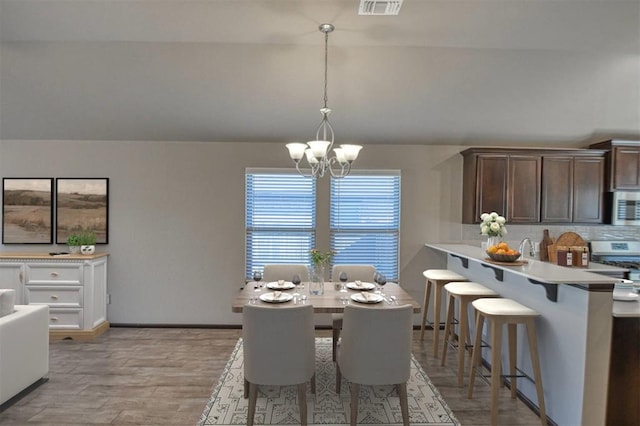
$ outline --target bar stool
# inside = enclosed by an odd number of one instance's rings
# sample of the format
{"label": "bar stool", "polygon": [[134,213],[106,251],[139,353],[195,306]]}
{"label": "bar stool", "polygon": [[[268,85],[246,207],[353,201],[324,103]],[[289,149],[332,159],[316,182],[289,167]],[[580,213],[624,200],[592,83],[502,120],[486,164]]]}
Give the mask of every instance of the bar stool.
{"label": "bar stool", "polygon": [[428,269],[423,272],[423,275],[426,279],[425,295],[423,305],[423,313],[422,315],[420,341],[424,339],[424,334],[432,286],[434,286],[434,316],[432,324],[433,326],[433,356],[437,358],[438,354],[438,343],[440,323],[441,299],[441,295],[444,285],[450,282],[468,281],[466,277],[449,270],[443,269]]}
{"label": "bar stool", "polygon": [[449,295],[449,300],[445,322],[444,338],[441,362],[441,366],[445,366],[449,339],[454,333],[453,329],[454,321],[455,301],[457,298],[459,307],[458,324],[458,351],[457,355],[458,365],[458,387],[463,385],[464,364],[465,354],[467,347],[471,348],[468,314],[468,307],[471,302],[480,298],[500,297],[498,293],[476,282],[450,282],[443,287]]}
{"label": "bar stool", "polygon": [[531,359],[539,407],[539,415],[543,426],[547,425],[545,407],[535,327],[535,320],[540,314],[536,311],[513,300],[502,298],[483,298],[472,301],[472,305],[476,310],[476,320],[475,335],[468,391],[468,399],[472,397],[476,369],[481,357],[481,335],[485,318],[491,321],[491,425],[497,425],[498,403],[498,393],[501,382],[501,364],[502,326],[508,324],[509,363],[511,382],[511,397],[515,399],[517,390],[516,385],[516,361],[517,323],[526,325]]}

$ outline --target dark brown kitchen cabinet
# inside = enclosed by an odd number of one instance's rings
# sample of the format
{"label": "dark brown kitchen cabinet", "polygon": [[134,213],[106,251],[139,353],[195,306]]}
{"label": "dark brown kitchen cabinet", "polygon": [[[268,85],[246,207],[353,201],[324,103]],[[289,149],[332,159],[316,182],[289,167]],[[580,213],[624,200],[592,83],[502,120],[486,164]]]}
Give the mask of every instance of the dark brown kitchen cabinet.
{"label": "dark brown kitchen cabinet", "polygon": [[509,155],[509,175],[507,192],[508,196],[508,203],[505,216],[508,222],[513,223],[531,223],[540,221],[540,204],[541,160],[540,156],[528,155]]}
{"label": "dark brown kitchen cabinet", "polygon": [[505,216],[509,223],[603,223],[604,178],[605,174],[605,151],[588,149],[473,148],[461,152],[463,159],[463,223],[479,223],[481,213],[495,211]]}
{"label": "dark brown kitchen cabinet", "polygon": [[541,156],[525,155],[507,150],[485,149],[476,149],[472,148],[461,152],[464,158],[463,173],[463,223],[479,223],[481,213],[494,211],[504,216],[510,223],[523,223],[538,222],[540,213],[540,188]]}
{"label": "dark brown kitchen cabinet", "polygon": [[606,172],[607,180],[606,187],[609,191],[624,190],[640,190],[640,141],[630,141],[610,140],[590,145],[591,148],[602,149],[608,150],[607,155],[607,163]]}
{"label": "dark brown kitchen cabinet", "polygon": [[603,198],[604,168],[605,162],[603,156],[584,157],[578,156],[543,156],[541,222],[550,223],[603,223]]}

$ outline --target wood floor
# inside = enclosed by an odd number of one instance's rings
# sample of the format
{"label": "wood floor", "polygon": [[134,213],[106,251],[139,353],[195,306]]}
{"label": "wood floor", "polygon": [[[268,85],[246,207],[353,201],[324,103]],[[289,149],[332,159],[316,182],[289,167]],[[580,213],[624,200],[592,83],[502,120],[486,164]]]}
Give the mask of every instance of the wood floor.
{"label": "wood floor", "polygon": [[[240,335],[242,330],[157,328],[113,328],[91,342],[60,341],[50,342],[50,371],[49,380],[0,412],[0,425],[98,425],[102,424],[159,425],[195,425]],[[473,400],[466,399],[466,389],[456,386],[455,351],[450,349],[446,367],[440,367],[440,361],[433,358],[430,333],[421,343],[418,331],[414,335],[414,354],[439,390],[462,425],[489,425],[490,388],[481,380],[477,380]],[[540,425],[540,419],[520,401],[511,399],[506,388],[501,392],[499,421],[501,425],[518,426]],[[330,337],[330,330],[318,330],[318,337]]]}

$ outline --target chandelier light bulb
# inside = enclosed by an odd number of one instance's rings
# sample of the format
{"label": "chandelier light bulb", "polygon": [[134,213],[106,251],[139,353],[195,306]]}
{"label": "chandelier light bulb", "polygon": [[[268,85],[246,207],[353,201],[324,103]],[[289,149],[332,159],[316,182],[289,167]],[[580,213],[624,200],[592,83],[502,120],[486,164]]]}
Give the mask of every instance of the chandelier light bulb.
{"label": "chandelier light bulb", "polygon": [[359,152],[362,148],[363,147],[359,145],[347,144],[343,144],[339,146],[341,147],[343,151],[345,160],[350,163],[356,160],[359,154]]}
{"label": "chandelier light bulb", "polygon": [[305,154],[305,150],[307,149],[307,145],[303,143],[290,143],[285,146],[288,148],[291,159],[295,161],[296,163],[300,161],[304,156]]}
{"label": "chandelier light bulb", "polygon": [[340,165],[344,164],[347,162],[345,158],[344,151],[342,148],[334,148],[334,152],[337,160]]}
{"label": "chandelier light bulb", "polygon": [[318,158],[315,157],[311,149],[309,148],[308,147],[305,151],[306,158],[308,163],[313,166],[313,165],[317,165],[319,162]]}
{"label": "chandelier light bulb", "polygon": [[315,141],[311,141],[307,142],[307,143],[315,158],[320,159],[326,156],[328,150],[331,143],[330,141],[322,140],[317,140]]}

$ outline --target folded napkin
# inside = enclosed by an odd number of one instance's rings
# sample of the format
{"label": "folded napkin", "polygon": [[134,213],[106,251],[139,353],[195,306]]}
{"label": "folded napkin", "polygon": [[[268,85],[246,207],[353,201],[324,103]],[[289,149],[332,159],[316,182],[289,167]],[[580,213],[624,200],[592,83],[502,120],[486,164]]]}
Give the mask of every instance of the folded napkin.
{"label": "folded napkin", "polygon": [[372,295],[370,293],[366,292],[362,292],[360,293],[365,301],[368,301],[372,299]]}
{"label": "folded napkin", "polygon": [[363,281],[357,280],[355,281],[354,282],[355,286],[358,287],[362,287],[362,282]]}
{"label": "folded napkin", "polygon": [[273,294],[273,300],[275,300],[279,299],[282,293],[281,291],[274,291]]}

